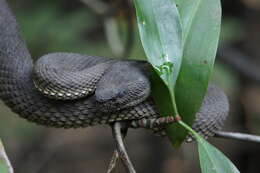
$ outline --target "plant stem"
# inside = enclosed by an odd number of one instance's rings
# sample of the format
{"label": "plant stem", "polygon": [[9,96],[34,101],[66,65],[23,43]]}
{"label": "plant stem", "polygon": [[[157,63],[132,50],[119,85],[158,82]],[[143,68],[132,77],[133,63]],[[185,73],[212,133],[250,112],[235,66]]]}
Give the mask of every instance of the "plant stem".
{"label": "plant stem", "polygon": [[184,122],[182,121],[178,121],[179,124],[184,127],[187,131],[191,132],[193,136],[197,139],[201,138],[199,134],[195,131],[188,125]]}
{"label": "plant stem", "polygon": [[172,88],[170,88],[170,94],[172,103],[174,110],[174,115],[173,115],[176,119],[177,115],[178,117],[179,115],[176,103],[175,98],[174,89]]}

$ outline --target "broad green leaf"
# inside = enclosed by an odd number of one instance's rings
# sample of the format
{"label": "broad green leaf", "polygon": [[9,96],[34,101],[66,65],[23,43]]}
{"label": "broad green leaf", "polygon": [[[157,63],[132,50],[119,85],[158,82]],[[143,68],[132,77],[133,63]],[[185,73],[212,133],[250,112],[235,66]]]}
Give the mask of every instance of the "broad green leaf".
{"label": "broad green leaf", "polygon": [[4,161],[0,159],[0,172],[3,173],[9,173],[8,170],[8,168]]}
{"label": "broad green leaf", "polygon": [[4,157],[4,151],[5,153],[3,145],[1,141],[1,138],[0,141],[0,173],[9,173],[8,166]]}
{"label": "broad green leaf", "polygon": [[200,162],[202,173],[239,173],[239,171],[229,159],[220,151],[216,148],[201,137],[200,136],[198,140],[197,138],[198,146],[199,153],[200,161]]}
{"label": "broad green leaf", "polygon": [[148,60],[156,70],[157,74],[161,77],[168,87],[173,88],[178,76],[181,64],[182,52],[182,30],[181,26],[180,19],[177,8],[175,4],[172,0],[134,0],[135,4],[138,23],[138,26],[142,44],[146,54]]}
{"label": "broad green leaf", "polygon": [[[176,102],[179,114],[187,124],[192,125],[195,118],[195,115],[198,111],[200,107],[207,89],[209,80],[212,72],[218,44],[220,32],[221,18],[221,7],[220,0],[175,0],[178,6],[182,22],[183,32],[184,49],[181,69],[178,78],[175,89]],[[179,124],[174,125],[173,133],[175,133],[173,141],[175,141],[174,146],[179,146],[185,138],[187,133]]]}
{"label": "broad green leaf", "polygon": [[212,145],[210,144],[196,132],[189,126],[187,124],[182,121],[178,122],[181,126],[192,134],[196,140],[198,144],[199,155],[200,159],[200,163],[202,171],[202,173],[239,173],[239,171],[229,159],[220,151]]}
{"label": "broad green leaf", "polygon": [[[135,4],[139,31],[142,44],[146,54],[148,60],[152,65],[157,75],[152,75],[156,82],[153,82],[152,87],[155,89],[152,89],[154,97],[160,112],[164,116],[172,116],[177,114],[177,110],[175,100],[174,92],[174,88],[179,72],[181,64],[182,58],[183,47],[182,36],[182,31],[180,17],[176,5],[172,0],[134,0]],[[170,139],[174,139],[175,134],[171,132],[173,125],[171,125],[167,128],[166,132]],[[158,74],[160,77],[156,78]],[[159,79],[161,78],[163,82]]]}

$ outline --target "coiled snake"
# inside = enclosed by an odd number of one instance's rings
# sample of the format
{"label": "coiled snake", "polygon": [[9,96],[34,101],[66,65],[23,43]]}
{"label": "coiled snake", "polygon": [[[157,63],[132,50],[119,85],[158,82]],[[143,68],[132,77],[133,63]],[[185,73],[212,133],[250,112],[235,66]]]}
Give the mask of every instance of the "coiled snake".
{"label": "coiled snake", "polygon": [[[150,85],[147,72],[148,65],[144,62],[115,60],[106,58],[83,55],[71,53],[55,53],[46,55],[41,58],[34,64],[25,43],[20,34],[19,27],[5,0],[0,0],[0,97],[13,111],[23,118],[38,124],[60,128],[72,128],[85,127],[100,124],[107,124],[117,121],[130,121],[134,120],[155,118],[160,116],[157,112],[150,94]],[[197,114],[193,128],[206,136],[213,135],[215,130],[218,130],[221,126],[228,113],[229,108],[227,99],[225,95],[220,89],[215,86],[210,86],[201,108]]]}

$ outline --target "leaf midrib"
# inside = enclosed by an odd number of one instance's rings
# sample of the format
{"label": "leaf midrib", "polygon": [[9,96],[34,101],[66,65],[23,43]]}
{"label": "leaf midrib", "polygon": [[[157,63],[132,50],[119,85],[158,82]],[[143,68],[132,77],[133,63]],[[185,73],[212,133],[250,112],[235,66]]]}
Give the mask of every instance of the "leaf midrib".
{"label": "leaf midrib", "polygon": [[192,19],[194,19],[201,4],[202,0],[198,0],[195,6],[192,11],[191,16],[193,17],[190,17],[187,25],[187,32],[184,33],[184,39],[183,43],[185,46],[187,38],[190,32],[190,30],[194,20]]}
{"label": "leaf midrib", "polygon": [[[160,44],[162,48],[163,52],[166,52],[166,49],[162,42],[161,37],[159,37]],[[153,4],[152,2],[152,11],[151,9],[153,17],[156,18],[154,11],[154,4],[153,0],[152,0]],[[159,32],[158,24],[156,23],[155,22],[156,30],[157,35],[160,35]]]}
{"label": "leaf midrib", "polygon": [[201,144],[204,149],[205,152],[206,150],[206,152],[209,157],[208,157],[210,161],[213,166],[213,169],[216,170],[217,170],[217,168],[214,163],[215,160],[211,157],[210,158],[211,155],[209,151],[208,152],[207,147],[203,147],[206,146],[202,144],[205,142],[200,140],[199,142],[201,143],[200,146]]}

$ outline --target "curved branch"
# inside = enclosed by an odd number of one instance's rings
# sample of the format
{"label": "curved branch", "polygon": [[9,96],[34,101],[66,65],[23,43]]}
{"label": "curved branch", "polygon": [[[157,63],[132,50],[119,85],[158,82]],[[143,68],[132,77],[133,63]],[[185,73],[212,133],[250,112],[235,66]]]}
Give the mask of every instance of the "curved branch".
{"label": "curved branch", "polygon": [[115,122],[115,124],[113,124],[112,130],[114,139],[116,144],[117,149],[119,156],[123,163],[128,173],[136,173],[136,172],[132,163],[127,153],[126,149],[124,145],[122,134],[121,132],[122,128],[121,123],[119,122]]}
{"label": "curved branch", "polygon": [[114,170],[117,164],[119,157],[118,151],[116,149],[113,153],[113,155],[110,161],[108,168],[107,173],[112,173]]}
{"label": "curved branch", "polygon": [[96,0],[81,0],[81,2],[82,2],[86,5],[96,13],[99,15],[104,15],[110,8],[108,4],[102,1]]}
{"label": "curved branch", "polygon": [[244,141],[248,141],[258,143],[260,143],[260,136],[252,135],[242,133],[226,132],[222,131],[219,131],[215,132],[215,137],[221,138],[232,139]]}
{"label": "curved branch", "polygon": [[242,76],[255,82],[260,84],[260,74],[259,65],[251,61],[252,58],[244,54],[240,51],[237,49],[233,47],[228,45],[224,45],[219,48],[218,55],[218,59],[225,63],[226,64],[232,67],[232,69],[239,73]]}

